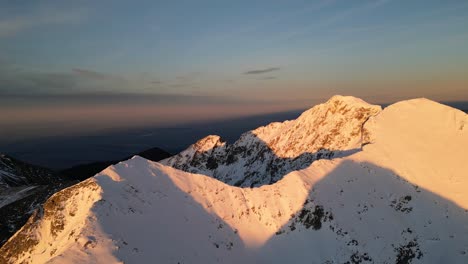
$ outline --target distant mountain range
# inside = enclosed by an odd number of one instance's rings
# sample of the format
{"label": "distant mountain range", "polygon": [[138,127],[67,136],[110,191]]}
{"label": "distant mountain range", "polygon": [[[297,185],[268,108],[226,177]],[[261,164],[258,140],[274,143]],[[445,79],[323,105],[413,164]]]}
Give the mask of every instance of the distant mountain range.
{"label": "distant mountain range", "polygon": [[468,186],[466,154],[468,147],[468,115],[456,109],[425,99],[417,99],[399,102],[384,108],[353,97],[335,96],[325,103],[306,111],[297,119],[268,125],[246,132],[235,143],[227,144],[219,136],[211,135],[201,139],[178,154],[158,162],[153,162],[138,156],[108,167],[93,177],[58,192],[47,199],[42,210],[36,210],[23,227],[0,248],[0,263],[268,263],[468,263]]}

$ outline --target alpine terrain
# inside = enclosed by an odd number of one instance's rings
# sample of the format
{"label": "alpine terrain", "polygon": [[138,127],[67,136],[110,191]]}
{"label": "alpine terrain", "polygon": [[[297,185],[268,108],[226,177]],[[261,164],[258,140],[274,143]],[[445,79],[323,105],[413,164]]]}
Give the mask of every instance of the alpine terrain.
{"label": "alpine terrain", "polygon": [[93,177],[60,191],[49,198],[41,210],[36,210],[25,225],[0,248],[0,263],[398,263],[468,263],[468,164],[467,160],[468,138],[468,116],[461,111],[426,99],[417,99],[399,102],[382,109],[353,97],[334,96],[326,103],[313,107],[294,120],[270,124],[245,133],[231,145],[214,136],[203,138],[177,155],[159,162],[153,162],[137,156],[107,168]]}
{"label": "alpine terrain", "polygon": [[26,163],[4,154],[0,154],[0,246],[23,225],[24,225],[35,209],[47,200],[54,193],[76,182],[71,182],[65,179],[55,172],[49,169]]}
{"label": "alpine terrain", "polygon": [[[95,162],[87,164],[82,164],[57,172],[50,169],[41,167],[24,162],[4,154],[0,154],[0,246],[25,224],[28,219],[36,209],[40,208],[51,195],[64,188],[72,185],[93,176],[107,167],[120,161],[129,159],[129,157],[120,160]],[[158,161],[171,156],[169,153],[158,148],[152,148],[138,153],[137,155],[153,161]]]}

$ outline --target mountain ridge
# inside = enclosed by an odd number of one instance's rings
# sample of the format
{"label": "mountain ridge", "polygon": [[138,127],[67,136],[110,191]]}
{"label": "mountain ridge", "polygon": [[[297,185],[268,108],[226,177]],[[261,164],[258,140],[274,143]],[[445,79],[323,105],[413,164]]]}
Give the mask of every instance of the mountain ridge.
{"label": "mountain ridge", "polygon": [[[212,175],[190,173],[158,163],[154,163],[137,156],[109,167],[94,177],[56,194],[49,200],[43,213],[39,213],[0,249],[6,263],[29,262],[72,263],[76,262],[137,263],[157,260],[164,263],[268,263],[301,262],[324,263],[466,263],[468,259],[468,200],[463,190],[468,184],[465,173],[468,169],[463,154],[468,146],[467,115],[432,103],[427,104],[414,101],[386,108],[362,122],[356,122],[360,127],[358,150],[342,156],[315,160],[299,170],[290,171],[271,184],[267,183],[252,188],[232,186],[229,182],[224,183]],[[330,141],[338,146],[347,141]],[[213,145],[219,144],[215,139],[206,143]],[[291,153],[286,150],[279,153]]]}
{"label": "mountain ridge", "polygon": [[[0,246],[17,231],[20,227],[24,225],[36,209],[41,210],[43,204],[50,196],[64,188],[93,176],[109,166],[130,158],[130,156],[120,160],[108,161],[104,161],[79,165],[62,171],[58,171],[30,164],[11,157],[5,154],[0,154]],[[160,148],[152,148],[136,153],[150,160],[158,161],[171,155]]]}
{"label": "mountain ridge", "polygon": [[219,136],[211,135],[201,139],[182,152],[161,162],[162,163],[189,172],[209,175],[235,186],[250,187],[274,183],[289,171],[301,169],[318,159],[335,157],[344,155],[351,150],[360,148],[362,144],[362,126],[370,116],[378,114],[381,110],[380,106],[369,104],[360,99],[353,97],[336,95],[325,103],[315,106],[301,114],[297,119],[271,123],[243,134],[237,141],[230,145],[223,142]]}

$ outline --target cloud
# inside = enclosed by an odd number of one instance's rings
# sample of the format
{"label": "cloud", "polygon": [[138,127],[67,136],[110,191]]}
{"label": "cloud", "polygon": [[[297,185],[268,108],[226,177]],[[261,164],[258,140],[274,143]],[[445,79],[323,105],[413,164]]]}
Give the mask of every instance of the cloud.
{"label": "cloud", "polygon": [[192,82],[199,78],[202,74],[201,72],[196,71],[194,72],[190,72],[183,75],[180,75],[175,77],[175,81],[180,82],[182,82],[187,83]]}
{"label": "cloud", "polygon": [[244,73],[244,74],[249,75],[256,74],[260,74],[267,73],[280,70],[280,68],[278,67],[269,67],[271,68],[262,69],[252,70],[245,72]]}
{"label": "cloud", "polygon": [[81,76],[86,78],[93,79],[102,80],[108,78],[112,76],[106,74],[90,70],[83,69],[77,68],[75,68],[71,70],[73,71],[73,72]]}
{"label": "cloud", "polygon": [[53,25],[70,24],[77,23],[83,21],[87,14],[87,10],[80,8],[75,8],[72,10],[62,10],[54,8],[44,8],[30,12],[28,14],[16,16],[12,16],[0,18],[0,38],[9,37],[21,32],[41,26],[49,25]]}
{"label": "cloud", "polygon": [[99,82],[118,83],[122,84],[128,82],[128,80],[122,76],[90,70],[86,69],[78,68],[73,68],[72,71],[76,76],[82,80],[87,80]]}
{"label": "cloud", "polygon": [[170,85],[169,86],[169,87],[174,88],[180,88],[187,87],[187,84],[172,84]]}
{"label": "cloud", "polygon": [[270,80],[277,79],[277,77],[273,76],[269,76],[267,77],[262,78],[259,80]]}
{"label": "cloud", "polygon": [[74,68],[69,71],[53,72],[44,72],[44,71],[19,68],[13,64],[3,63],[0,62],[0,94],[9,94],[13,93],[18,94],[38,94],[43,93],[47,94],[54,93],[90,92],[95,91],[122,91],[130,89],[135,90],[142,89],[146,82],[138,78],[128,79],[123,76],[98,72],[81,68]]}
{"label": "cloud", "polygon": [[47,92],[58,92],[66,90],[73,90],[77,87],[78,81],[77,77],[70,73],[50,73],[26,71],[21,69],[19,70],[14,70],[10,68],[6,68],[0,72],[0,78],[1,82],[0,87],[0,94],[9,93],[21,93],[25,94]]}
{"label": "cloud", "polygon": [[98,92],[81,92],[59,93],[45,93],[47,92],[24,94],[25,93],[4,92],[0,91],[0,105],[14,105],[20,108],[22,104],[40,106],[70,106],[103,105],[150,105],[154,106],[173,105],[240,105],[257,101],[240,99],[223,96],[195,95],[187,94],[151,93],[117,92],[104,91]]}

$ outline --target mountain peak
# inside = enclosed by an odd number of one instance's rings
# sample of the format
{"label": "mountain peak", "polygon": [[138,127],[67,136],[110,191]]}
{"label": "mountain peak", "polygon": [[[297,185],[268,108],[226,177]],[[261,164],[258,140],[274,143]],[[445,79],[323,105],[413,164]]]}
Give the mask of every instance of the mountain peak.
{"label": "mountain peak", "polygon": [[225,144],[219,135],[209,135],[199,140],[194,144],[192,145],[194,150],[198,151],[199,152],[205,152],[224,145]]}
{"label": "mountain peak", "polygon": [[275,122],[245,133],[232,145],[227,145],[219,136],[211,135],[200,140],[179,154],[163,161],[164,164],[189,172],[209,175],[229,184],[240,186],[258,186],[275,182],[288,172],[306,167],[313,161],[324,158],[330,158],[342,152],[360,148],[362,143],[362,127],[369,117],[375,115],[381,111],[381,107],[369,104],[360,99],[349,96],[334,96],[325,103],[315,106],[302,114],[297,119],[283,122]]}
{"label": "mountain peak", "polygon": [[438,112],[458,112],[457,116],[458,115],[464,116],[466,113],[460,110],[427,98],[421,97],[423,98],[418,98],[405,100],[397,102],[387,107],[391,109],[397,108],[401,111],[405,111],[410,110],[414,108],[425,109],[425,111]]}
{"label": "mountain peak", "polygon": [[375,114],[381,111],[381,106],[377,105],[373,105],[368,103],[361,99],[351,96],[347,96],[335,95],[328,100],[324,103],[315,106],[304,112],[301,116],[306,116],[310,114],[316,115],[317,112],[322,111],[326,112],[329,111],[334,114],[338,112],[342,115],[346,115],[352,109],[361,109],[361,111],[370,111]]}
{"label": "mountain peak", "polygon": [[369,105],[368,103],[361,99],[353,96],[346,96],[338,95],[334,95],[325,103],[328,104],[340,102],[348,104],[354,104],[365,105]]}

